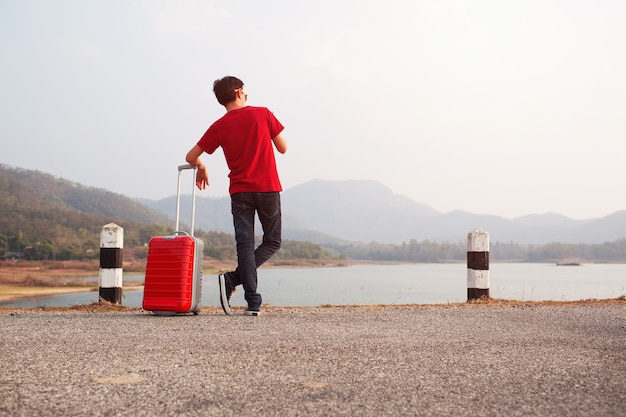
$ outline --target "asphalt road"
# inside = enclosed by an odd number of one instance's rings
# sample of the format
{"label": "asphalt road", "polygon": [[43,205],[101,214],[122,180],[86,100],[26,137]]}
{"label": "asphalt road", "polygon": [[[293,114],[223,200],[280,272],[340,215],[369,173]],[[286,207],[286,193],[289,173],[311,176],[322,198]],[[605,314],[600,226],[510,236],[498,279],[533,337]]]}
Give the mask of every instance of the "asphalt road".
{"label": "asphalt road", "polygon": [[261,317],[227,316],[215,309],[204,310],[199,316],[158,317],[139,310],[108,312],[18,310],[0,310],[0,416],[336,416],[626,416],[626,301],[604,304],[566,306],[432,306],[280,308],[264,310]]}

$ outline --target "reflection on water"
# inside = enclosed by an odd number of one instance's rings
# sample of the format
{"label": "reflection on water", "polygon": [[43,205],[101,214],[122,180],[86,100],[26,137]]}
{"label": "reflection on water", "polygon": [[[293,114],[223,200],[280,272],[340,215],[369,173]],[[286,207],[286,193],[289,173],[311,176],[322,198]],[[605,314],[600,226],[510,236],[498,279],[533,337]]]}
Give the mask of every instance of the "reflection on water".
{"label": "reflection on water", "polygon": [[[367,304],[436,304],[467,301],[466,264],[406,264],[402,265],[358,265],[350,267],[328,268],[278,269],[262,268],[259,272],[259,291],[262,295],[264,304],[276,306],[302,306]],[[491,263],[490,268],[490,296],[496,298],[527,301],[601,299],[617,298],[626,294],[626,265],[606,264],[592,264],[580,266],[557,266],[550,264],[505,264]],[[25,307],[48,306],[68,306],[98,302],[98,291],[85,292],[33,298],[17,301],[0,303],[2,306]],[[217,275],[205,275],[203,279],[202,306],[219,306]],[[122,304],[131,307],[141,307],[143,290],[125,290]],[[233,296],[232,304],[236,306],[246,306],[240,286]],[[139,280],[141,276],[133,275],[132,280]],[[99,277],[85,277],[96,281]]]}

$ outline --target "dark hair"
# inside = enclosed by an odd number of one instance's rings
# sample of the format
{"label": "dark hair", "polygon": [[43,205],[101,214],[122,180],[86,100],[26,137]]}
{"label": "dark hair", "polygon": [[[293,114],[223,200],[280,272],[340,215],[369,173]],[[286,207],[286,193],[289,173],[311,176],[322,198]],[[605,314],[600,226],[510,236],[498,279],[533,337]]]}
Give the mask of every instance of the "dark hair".
{"label": "dark hair", "polygon": [[235,77],[231,76],[226,76],[221,79],[215,80],[213,86],[213,90],[218,101],[222,106],[236,99],[236,95],[235,90],[243,87],[243,82],[239,79]]}

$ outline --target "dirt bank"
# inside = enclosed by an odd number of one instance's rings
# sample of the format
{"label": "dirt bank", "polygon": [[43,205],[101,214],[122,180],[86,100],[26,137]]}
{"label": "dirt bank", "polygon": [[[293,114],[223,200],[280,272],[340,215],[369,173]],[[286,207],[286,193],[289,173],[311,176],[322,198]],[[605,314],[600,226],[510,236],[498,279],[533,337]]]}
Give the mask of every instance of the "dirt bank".
{"label": "dirt bank", "polygon": [[[99,276],[99,260],[87,260],[83,261],[0,261],[0,302],[25,297],[41,296],[84,291],[88,288],[98,291],[97,284],[83,278]],[[143,275],[145,271],[145,262],[139,260],[124,263],[124,288],[131,289],[143,285]],[[268,267],[283,268],[345,266],[347,262],[338,263],[334,261],[327,263],[322,261],[294,260],[279,260],[268,264]],[[203,263],[203,274],[208,275],[233,270],[236,266],[235,261],[206,258]]]}

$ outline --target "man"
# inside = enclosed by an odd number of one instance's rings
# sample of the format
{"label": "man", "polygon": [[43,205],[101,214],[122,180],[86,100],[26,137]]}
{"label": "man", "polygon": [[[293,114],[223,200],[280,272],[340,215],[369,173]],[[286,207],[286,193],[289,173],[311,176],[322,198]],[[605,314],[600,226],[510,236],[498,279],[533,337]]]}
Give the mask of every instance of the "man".
{"label": "man", "polygon": [[[282,155],[287,151],[287,145],[281,134],[283,126],[267,108],[263,107],[246,106],[247,97],[243,82],[235,77],[227,76],[214,82],[213,89],[218,102],[226,108],[226,114],[212,124],[196,145],[189,151],[186,157],[187,162],[198,167],[196,183],[199,189],[205,189],[209,182],[206,166],[201,162],[200,157],[204,152],[212,154],[218,147],[222,147],[229,170],[231,203],[237,249],[238,265],[235,271],[219,275],[220,301],[225,313],[230,314],[230,299],[239,283],[243,286],[248,307],[244,314],[258,317],[263,298],[257,291],[257,269],[280,249],[281,241],[281,214],[280,193],[282,188],[277,172],[273,145]],[[262,243],[255,250],[255,213],[257,214],[263,229]]]}

